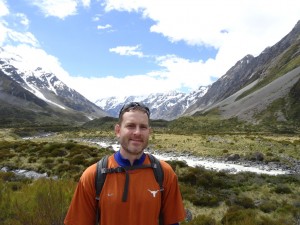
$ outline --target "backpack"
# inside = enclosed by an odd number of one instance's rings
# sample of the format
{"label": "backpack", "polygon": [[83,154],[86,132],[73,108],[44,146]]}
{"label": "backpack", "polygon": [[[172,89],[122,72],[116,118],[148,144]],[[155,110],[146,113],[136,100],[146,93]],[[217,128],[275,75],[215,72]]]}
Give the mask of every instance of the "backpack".
{"label": "backpack", "polygon": [[[150,161],[150,165],[139,165],[127,167],[125,167],[107,168],[108,162],[108,158],[109,156],[107,155],[102,158],[97,162],[97,166],[95,180],[96,198],[96,216],[95,225],[99,225],[100,215],[100,208],[98,207],[100,198],[100,194],[102,190],[106,177],[107,173],[114,173],[125,172],[126,174],[125,186],[124,189],[122,201],[126,201],[127,199],[128,187],[128,183],[129,179],[127,171],[130,170],[138,169],[143,168],[152,168],[154,173],[155,178],[160,187],[161,192],[162,191],[164,190],[163,185],[164,175],[163,170],[159,161],[156,157],[151,154],[147,154],[149,157]],[[163,225],[163,217],[162,213],[160,213],[159,220],[159,225]]]}

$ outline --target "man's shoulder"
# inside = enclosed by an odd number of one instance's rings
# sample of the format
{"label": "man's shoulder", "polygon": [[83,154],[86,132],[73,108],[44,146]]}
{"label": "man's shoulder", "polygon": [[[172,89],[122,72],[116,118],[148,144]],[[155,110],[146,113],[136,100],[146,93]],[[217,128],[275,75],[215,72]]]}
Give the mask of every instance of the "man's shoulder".
{"label": "man's shoulder", "polygon": [[[170,174],[174,173],[173,169],[172,168],[169,163],[168,163],[165,161],[161,159],[160,159],[157,157],[153,155],[151,156],[154,156],[156,158],[159,163],[160,163],[161,167],[162,168],[164,173],[172,173]],[[148,155],[150,155],[149,153]]]}
{"label": "man's shoulder", "polygon": [[91,176],[95,176],[96,172],[96,167],[97,163],[93,163],[93,164],[87,167],[84,171],[81,178],[89,177]]}
{"label": "man's shoulder", "polygon": [[[83,173],[81,177],[81,179],[82,181],[92,179],[94,179],[96,175],[97,169],[97,164],[103,157],[101,158],[96,162],[86,168]],[[108,155],[107,163],[107,167],[113,167],[111,166],[115,164],[115,161],[113,155]]]}
{"label": "man's shoulder", "polygon": [[170,164],[165,161],[160,159],[159,161],[161,165],[164,170],[165,171],[170,172],[174,172]]}

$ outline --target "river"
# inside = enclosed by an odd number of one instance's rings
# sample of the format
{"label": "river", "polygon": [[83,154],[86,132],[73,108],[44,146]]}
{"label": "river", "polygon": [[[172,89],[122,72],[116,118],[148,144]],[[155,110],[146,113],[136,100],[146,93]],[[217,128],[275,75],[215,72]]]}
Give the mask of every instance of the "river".
{"label": "river", "polygon": [[[151,152],[155,156],[160,159],[167,161],[168,160],[177,160],[186,162],[188,166],[194,167],[199,166],[209,169],[219,171],[225,171],[230,173],[247,172],[252,172],[260,174],[277,175],[284,174],[288,174],[292,173],[292,170],[279,168],[273,165],[276,169],[272,169],[270,165],[260,163],[244,162],[237,162],[221,160],[217,160],[212,158],[206,158],[184,155],[179,155],[167,153],[160,153],[157,151],[144,151],[147,152]],[[115,151],[119,151],[119,143],[111,143],[104,141],[100,141],[98,142],[92,142],[98,145],[105,148],[111,146]]]}

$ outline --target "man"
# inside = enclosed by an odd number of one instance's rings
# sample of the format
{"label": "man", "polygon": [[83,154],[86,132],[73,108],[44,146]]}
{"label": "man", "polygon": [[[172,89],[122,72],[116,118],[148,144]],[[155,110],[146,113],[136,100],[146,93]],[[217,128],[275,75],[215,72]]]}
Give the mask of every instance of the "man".
{"label": "man", "polygon": [[[158,225],[159,217],[161,212],[163,216],[163,225],[170,225],[177,224],[185,219],[185,212],[176,175],[169,164],[160,160],[164,173],[163,189],[162,191],[155,178],[152,168],[140,168],[120,173],[115,173],[107,174],[106,179],[100,197],[100,225]],[[148,146],[148,142],[151,131],[150,124],[150,113],[149,108],[138,102],[133,102],[123,106],[119,114],[119,121],[115,126],[115,132],[120,144],[120,150],[108,158],[108,168],[114,168],[121,167],[128,168],[140,165],[150,164],[150,160],[148,155],[144,153],[144,149]],[[80,179],[64,222],[67,225],[95,225],[95,214],[97,209],[95,198],[95,185],[96,163],[85,170]]]}

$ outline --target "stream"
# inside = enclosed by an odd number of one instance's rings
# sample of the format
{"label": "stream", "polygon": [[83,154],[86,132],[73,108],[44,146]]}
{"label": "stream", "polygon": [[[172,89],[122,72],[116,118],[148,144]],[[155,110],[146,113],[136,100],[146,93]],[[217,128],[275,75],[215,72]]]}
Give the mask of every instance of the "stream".
{"label": "stream", "polygon": [[[194,167],[201,166],[207,169],[219,171],[225,171],[230,173],[247,172],[251,172],[259,174],[276,175],[287,174],[291,174],[296,172],[288,168],[280,168],[278,164],[272,163],[267,164],[263,163],[253,162],[247,162],[231,161],[219,160],[211,158],[207,158],[191,156],[187,155],[179,155],[168,153],[162,153],[155,151],[147,150],[146,153],[150,153],[162,160],[177,160],[186,162],[188,166]],[[119,151],[119,143],[111,143],[104,141],[95,141],[91,143],[93,143],[105,148],[108,147],[112,147],[114,151]]]}

